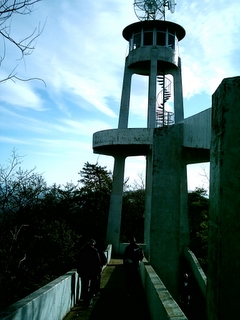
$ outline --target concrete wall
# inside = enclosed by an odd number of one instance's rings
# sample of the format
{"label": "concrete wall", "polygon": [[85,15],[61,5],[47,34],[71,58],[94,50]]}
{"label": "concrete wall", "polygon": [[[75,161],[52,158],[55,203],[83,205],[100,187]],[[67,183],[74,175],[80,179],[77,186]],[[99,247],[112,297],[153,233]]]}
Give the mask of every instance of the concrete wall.
{"label": "concrete wall", "polygon": [[105,254],[107,258],[107,264],[110,262],[112,254],[112,245],[108,245],[106,250],[105,253]]}
{"label": "concrete wall", "polygon": [[207,278],[198,261],[196,257],[193,253],[192,251],[187,248],[185,248],[184,253],[184,255],[190,266],[196,281],[201,291],[204,298],[206,299],[206,294]]}
{"label": "concrete wall", "polygon": [[[130,52],[127,58],[126,57],[126,62],[127,66],[132,66],[130,65],[136,64],[140,68],[136,71],[140,74],[147,74],[147,73],[145,65],[146,64],[140,63],[145,60],[147,61],[151,61],[152,57],[156,57],[156,59],[160,61],[164,61],[170,64],[172,64],[176,66],[178,65],[178,53],[177,51],[167,47],[157,46],[145,46],[134,50]],[[135,68],[136,70],[136,65]]]}
{"label": "concrete wall", "polygon": [[94,153],[109,155],[120,155],[129,156],[146,155],[151,144],[152,144],[152,140],[153,130],[148,128],[127,128],[123,129],[115,129],[99,131],[94,133],[93,138],[93,149]]}
{"label": "concrete wall", "polygon": [[[0,320],[60,320],[64,318],[80,297],[81,289],[81,282],[75,270],[73,270],[58,278],[30,295],[7,308],[0,313]],[[152,267],[146,262],[140,264],[140,273],[148,304],[152,320],[187,320],[187,318],[182,311]],[[105,252],[108,263],[110,262],[112,250],[112,246],[110,244]],[[192,265],[194,269],[198,268],[198,263],[193,259]],[[127,244],[122,244],[121,248],[123,252]]]}
{"label": "concrete wall", "polygon": [[208,253],[209,266],[208,271],[207,299],[208,307],[208,316],[210,320],[240,319],[239,300],[240,276],[240,186],[240,77],[231,78],[224,79],[219,87],[213,95],[212,134],[211,146],[210,179],[209,238]]}
{"label": "concrete wall", "polygon": [[[163,320],[167,319],[180,320],[187,319],[186,315],[183,312],[165,286],[153,268],[148,262],[140,263],[140,273],[147,300],[150,313],[152,320]],[[200,290],[204,298],[206,298],[206,291],[207,279],[197,259],[193,253],[186,247],[185,252],[185,257],[189,264],[192,273],[195,279],[196,284]],[[195,305],[192,305],[192,317],[196,311],[196,319],[205,319],[205,306],[203,310],[195,309]],[[194,301],[191,301],[191,304],[194,304]],[[198,316],[201,313],[202,318]]]}
{"label": "concrete wall", "polygon": [[97,132],[96,131],[93,135],[93,148],[95,148],[107,145],[111,146],[114,145],[130,145],[135,144],[142,145],[146,144],[148,145],[152,144],[152,140],[153,130],[148,128],[129,128],[127,129],[116,129],[104,130]]}
{"label": "concrete wall", "polygon": [[154,270],[151,266],[143,263],[140,263],[140,272],[142,281],[146,296],[151,318],[153,320],[160,320],[158,319],[165,320],[187,320],[187,318],[182,311],[176,302],[166,288],[163,283]]}
{"label": "concrete wall", "polygon": [[12,305],[6,309],[0,312],[0,320],[59,320],[63,318],[70,310],[74,306],[76,302],[80,297],[81,289],[81,284],[80,280],[76,271],[71,271],[51,282],[23,299]]}
{"label": "concrete wall", "polygon": [[[5,309],[0,312],[0,319],[3,320],[62,320],[80,298],[81,294],[81,280],[77,274],[76,270],[72,270],[41,288],[28,296]],[[109,244],[105,253],[108,264],[111,258],[112,246]]]}
{"label": "concrete wall", "polygon": [[151,190],[152,194],[150,207],[151,211],[150,215],[151,219],[150,224],[150,229],[148,233],[150,246],[150,251],[148,260],[151,264],[168,289],[172,296],[176,299],[178,298],[179,282],[179,273],[180,267],[179,262],[183,247],[188,246],[187,209],[187,183],[186,166],[182,158],[182,145],[183,125],[179,124],[154,130],[153,143],[153,155],[152,166],[153,170],[152,179],[152,185],[148,186]]}
{"label": "concrete wall", "polygon": [[183,146],[186,147],[195,148],[206,149],[210,149],[211,133],[211,117],[212,109],[210,108],[188,118],[184,119],[183,140]]}

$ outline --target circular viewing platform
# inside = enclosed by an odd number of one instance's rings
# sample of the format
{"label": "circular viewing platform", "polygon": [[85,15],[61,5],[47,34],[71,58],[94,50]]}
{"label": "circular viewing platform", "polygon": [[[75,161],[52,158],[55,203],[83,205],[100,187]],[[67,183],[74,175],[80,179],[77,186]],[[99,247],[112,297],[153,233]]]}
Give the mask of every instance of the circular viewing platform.
{"label": "circular viewing platform", "polygon": [[145,128],[129,128],[125,129],[117,129],[105,130],[93,133],[93,149],[94,153],[109,155],[124,154],[122,155],[130,156],[147,155],[150,147],[152,145],[153,129]]}
{"label": "circular viewing platform", "polygon": [[149,21],[143,21],[134,23],[126,27],[123,31],[123,36],[129,43],[129,51],[133,50],[141,46],[151,45],[164,46],[170,46],[174,49],[177,43],[184,38],[186,33],[184,28],[177,24],[172,22],[159,20],[151,20]]}
{"label": "circular viewing platform", "polygon": [[129,51],[126,62],[127,66],[135,69],[136,73],[144,75],[148,75],[150,71],[150,62],[152,57],[156,57],[158,61],[158,66],[159,72],[174,67],[178,67],[178,42],[183,39],[186,33],[184,29],[179,25],[173,22],[158,20],[152,20],[146,21],[137,22],[126,27],[123,31],[123,36],[129,43]]}

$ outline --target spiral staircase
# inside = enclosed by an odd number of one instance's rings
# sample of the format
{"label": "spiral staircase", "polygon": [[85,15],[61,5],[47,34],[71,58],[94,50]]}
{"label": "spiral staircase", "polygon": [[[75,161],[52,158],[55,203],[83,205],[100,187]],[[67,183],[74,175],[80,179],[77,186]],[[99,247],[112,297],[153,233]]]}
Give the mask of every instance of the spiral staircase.
{"label": "spiral staircase", "polygon": [[157,96],[156,103],[156,127],[161,127],[170,125],[174,124],[174,113],[166,110],[165,108],[165,104],[169,99],[171,96],[171,81],[164,75],[158,75],[157,77],[157,81],[160,86],[161,90],[158,94]]}

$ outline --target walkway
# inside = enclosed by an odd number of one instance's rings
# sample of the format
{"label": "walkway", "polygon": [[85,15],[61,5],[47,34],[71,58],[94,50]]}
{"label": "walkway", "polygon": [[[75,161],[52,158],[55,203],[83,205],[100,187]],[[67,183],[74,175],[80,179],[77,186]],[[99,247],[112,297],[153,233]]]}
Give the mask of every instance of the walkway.
{"label": "walkway", "polygon": [[145,320],[150,320],[150,317],[145,298],[143,289],[140,287],[138,291],[138,296],[133,299],[128,297],[126,291],[124,273],[122,260],[116,259],[111,259],[111,260],[107,267],[103,270],[101,285],[101,295],[94,299],[93,307],[91,309],[87,309],[83,306],[81,300],[63,320],[88,320],[101,319],[128,320],[132,319]]}

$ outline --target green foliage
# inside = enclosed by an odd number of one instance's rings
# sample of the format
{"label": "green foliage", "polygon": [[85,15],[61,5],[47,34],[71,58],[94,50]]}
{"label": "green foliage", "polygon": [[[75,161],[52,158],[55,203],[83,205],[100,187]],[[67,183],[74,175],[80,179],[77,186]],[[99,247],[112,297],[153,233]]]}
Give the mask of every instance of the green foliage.
{"label": "green foliage", "polygon": [[123,198],[122,214],[121,231],[121,242],[125,242],[129,241],[129,237],[133,235],[135,236],[138,242],[144,242],[144,222],[145,200],[145,189],[139,189],[137,190],[125,191]]}
{"label": "green foliage", "polygon": [[0,234],[0,242],[2,239],[3,231],[13,219],[15,220],[17,215],[21,212],[21,213],[28,208],[38,205],[40,200],[46,189],[46,184],[40,174],[34,173],[34,169],[30,170],[22,170],[20,166],[22,161],[20,157],[17,155],[14,149],[11,157],[7,166],[0,166]]}
{"label": "green foliage", "polygon": [[14,150],[7,166],[0,167],[0,249],[0,309],[22,298],[45,284],[75,267],[75,259],[79,249],[80,242],[87,237],[94,237],[98,243],[103,243],[105,238],[112,180],[111,173],[102,167],[86,163],[82,171],[82,187],[70,183],[63,186],[54,185],[48,188],[43,178],[33,170],[21,170],[21,159]]}
{"label": "green foliage", "polygon": [[81,191],[80,204],[80,208],[81,216],[85,218],[80,225],[82,225],[81,234],[85,237],[91,237],[96,239],[102,243],[105,241],[107,224],[108,215],[112,185],[112,173],[106,170],[106,167],[102,167],[97,164],[91,164],[87,162],[79,173],[82,178],[78,181],[82,184]]}
{"label": "green foliage", "polygon": [[83,169],[78,173],[81,175],[81,179],[79,181],[83,186],[83,190],[94,192],[99,191],[103,191],[110,192],[112,187],[112,174],[111,172],[106,170],[106,167],[101,167],[100,165],[96,164],[90,164],[89,162],[85,162]]}
{"label": "green foliage", "polygon": [[209,199],[207,198],[207,194],[206,190],[197,187],[195,191],[189,192],[188,197],[189,224],[190,226],[190,248],[195,254],[204,270],[206,271],[207,265],[207,258],[208,236],[208,219]]}
{"label": "green foliage", "polygon": [[[81,186],[69,183],[64,186],[55,185],[48,187],[41,175],[32,170],[21,170],[21,159],[14,150],[7,166],[0,166],[0,288],[0,309],[20,299],[59,276],[76,267],[75,259],[82,241],[87,238],[95,238],[99,244],[104,245],[105,240],[112,183],[112,173],[97,164],[91,164],[87,162],[79,173]],[[198,189],[189,194],[189,211],[191,243],[190,247],[204,266],[206,265],[208,200],[204,189]],[[133,233],[139,242],[144,241],[144,220],[145,190],[142,186],[131,190],[125,190],[123,197],[121,236],[121,241],[126,242]]]}

